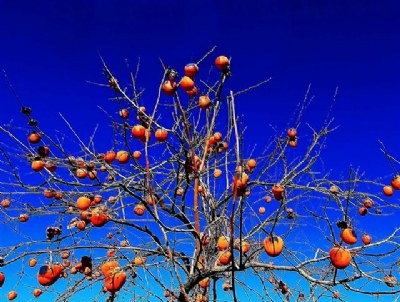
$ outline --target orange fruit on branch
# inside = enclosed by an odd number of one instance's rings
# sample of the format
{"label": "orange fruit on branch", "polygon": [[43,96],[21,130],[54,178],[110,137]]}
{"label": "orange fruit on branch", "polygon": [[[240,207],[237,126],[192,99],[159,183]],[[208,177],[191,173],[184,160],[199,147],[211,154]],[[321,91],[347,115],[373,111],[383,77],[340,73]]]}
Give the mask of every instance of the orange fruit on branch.
{"label": "orange fruit on branch", "polygon": [[219,258],[218,260],[221,265],[227,265],[231,262],[232,258],[232,254],[231,252],[226,250],[227,251],[221,251],[219,254]]}
{"label": "orange fruit on branch", "polygon": [[273,235],[270,235],[264,239],[263,244],[264,249],[269,256],[274,257],[280,255],[283,249],[284,245],[283,239],[281,237]]}
{"label": "orange fruit on branch", "polygon": [[390,274],[391,275],[385,275],[384,280],[385,284],[389,287],[394,287],[396,285],[397,281],[396,277]]}
{"label": "orange fruit on branch", "polygon": [[141,152],[139,151],[135,151],[134,150],[133,157],[135,160],[139,160],[141,157]]}
{"label": "orange fruit on branch", "polygon": [[136,256],[134,259],[134,264],[137,266],[141,266],[145,264],[147,259],[145,258],[147,257],[141,256]]}
{"label": "orange fruit on branch", "polygon": [[45,165],[43,161],[41,160],[34,160],[33,162],[32,160],[31,166],[32,170],[36,171],[34,172],[38,172],[42,171]]}
{"label": "orange fruit on branch", "polygon": [[37,289],[34,289],[33,293],[34,297],[38,297],[42,294],[42,290],[39,288],[35,288]]}
{"label": "orange fruit on branch", "polygon": [[211,101],[209,97],[205,95],[203,95],[199,97],[198,104],[201,109],[206,109],[211,105]]}
{"label": "orange fruit on branch", "polygon": [[142,204],[137,204],[134,208],[134,213],[139,216],[142,216],[144,214],[145,210],[145,206]]}
{"label": "orange fruit on branch", "polygon": [[32,267],[36,266],[37,262],[38,261],[34,258],[31,258],[29,261],[29,266]]}
{"label": "orange fruit on branch", "polygon": [[367,199],[364,199],[363,203],[364,207],[366,207],[368,209],[372,208],[374,204],[373,200],[369,198],[365,198]]}
{"label": "orange fruit on branch", "polygon": [[187,76],[193,79],[197,74],[199,70],[199,68],[197,64],[193,63],[188,63],[184,68],[184,72],[185,76]]}
{"label": "orange fruit on branch", "polygon": [[175,93],[177,85],[175,82],[169,81],[165,81],[163,84],[161,89],[166,95],[171,96]]}
{"label": "orange fruit on branch", "polygon": [[210,283],[210,279],[208,278],[209,277],[205,278],[200,281],[199,282],[199,286],[203,288],[205,288],[209,287]]}
{"label": "orange fruit on branch", "polygon": [[126,280],[126,273],[119,270],[119,268],[116,268],[112,273],[105,277],[104,282],[105,280],[105,286],[106,290],[112,293],[114,293],[120,290],[123,286]]}
{"label": "orange fruit on branch", "polygon": [[78,198],[76,203],[76,207],[81,210],[86,210],[90,207],[91,203],[90,199],[86,196],[82,196]]}
{"label": "orange fruit on branch", "polygon": [[289,146],[295,148],[293,147],[297,147],[298,143],[298,142],[297,138],[293,139],[290,139],[289,142]]}
{"label": "orange fruit on branch", "polygon": [[341,232],[340,236],[343,241],[348,244],[352,245],[356,243],[357,241],[357,236],[352,228],[346,228]]}
{"label": "orange fruit on branch", "polygon": [[99,227],[103,226],[109,221],[109,217],[102,211],[98,208],[97,208],[92,211],[91,221],[94,226]]}
{"label": "orange fruit on branch", "polygon": [[116,261],[108,261],[104,263],[103,263],[100,268],[104,276],[108,276],[110,271],[112,271],[116,268],[119,268],[120,266],[118,262]]}
{"label": "orange fruit on branch", "polygon": [[393,186],[384,186],[383,188],[383,192],[385,196],[389,196],[388,197],[393,195],[394,193],[394,191]]}
{"label": "orange fruit on branch", "polygon": [[190,77],[186,76],[184,76],[179,83],[180,86],[183,90],[188,91],[189,91],[196,87],[195,86],[194,82]]}
{"label": "orange fruit on branch", "polygon": [[119,116],[123,119],[127,119],[129,117],[129,113],[128,109],[121,109],[119,112]]}
{"label": "orange fruit on branch", "polygon": [[83,179],[86,178],[86,177],[88,174],[87,170],[84,168],[78,168],[76,171],[76,175],[79,179]]}
{"label": "orange fruit on branch", "polygon": [[248,181],[249,177],[248,176],[245,172],[235,172],[235,174],[233,178],[234,182],[234,187],[237,189],[242,189],[246,188]]}
{"label": "orange fruit on branch", "polygon": [[146,133],[146,129],[141,125],[136,125],[132,127],[132,136],[138,139],[142,139],[144,138]]}
{"label": "orange fruit on branch", "polygon": [[186,91],[187,95],[191,98],[192,98],[197,95],[198,91],[197,87],[194,87],[193,89]]}
{"label": "orange fruit on branch", "polygon": [[10,199],[8,198],[3,199],[0,203],[0,205],[4,208],[6,208],[10,207],[11,203]]}
{"label": "orange fruit on branch", "polygon": [[47,198],[53,198],[55,194],[55,190],[53,189],[45,189],[44,192],[44,196]]}
{"label": "orange fruit on branch", "polygon": [[163,142],[167,140],[168,134],[168,132],[166,130],[162,129],[157,129],[155,133],[155,137],[159,142]]}
{"label": "orange fruit on branch", "polygon": [[220,142],[222,139],[222,134],[219,132],[215,132],[213,136],[215,142]]}
{"label": "orange fruit on branch", "polygon": [[372,239],[370,235],[366,234],[365,233],[362,237],[362,242],[366,245],[370,244]]}
{"label": "orange fruit on branch", "polygon": [[337,246],[339,247],[334,247],[330,250],[329,255],[332,263],[335,268],[339,269],[343,269],[347,267],[350,263],[352,258],[351,254],[347,249]]}
{"label": "orange fruit on branch", "polygon": [[129,152],[122,150],[117,152],[116,157],[117,161],[121,164],[125,164],[128,163],[130,157]]}
{"label": "orange fruit on branch", "polygon": [[107,151],[106,154],[104,154],[103,158],[105,162],[109,164],[113,162],[116,157],[116,155],[114,151]]}
{"label": "orange fruit on branch", "polygon": [[213,173],[215,178],[219,178],[222,174],[222,170],[219,169],[215,169],[214,172],[215,173]]}
{"label": "orange fruit on branch", "polygon": [[86,227],[86,222],[84,220],[80,220],[76,222],[76,227],[80,230],[84,230]]}
{"label": "orange fruit on branch", "polygon": [[400,190],[400,175],[395,175],[391,181],[391,185],[394,189],[399,190]]}
{"label": "orange fruit on branch", "polygon": [[255,159],[249,159],[247,162],[247,167],[251,170],[255,168],[257,164],[257,163]]}
{"label": "orange fruit on branch", "polygon": [[285,188],[285,187],[279,184],[277,184],[273,186],[272,191],[274,198],[279,201],[283,199],[284,198]]}
{"label": "orange fruit on branch", "polygon": [[5,281],[5,276],[3,272],[0,272],[0,286],[1,288],[4,283]]}
{"label": "orange fruit on branch", "polygon": [[290,139],[292,139],[296,138],[297,132],[295,128],[290,128],[289,130],[288,128],[287,134]]}
{"label": "orange fruit on branch", "polygon": [[8,300],[15,300],[13,299],[17,298],[18,295],[16,291],[10,291],[7,295]]}
{"label": "orange fruit on branch", "polygon": [[217,68],[223,70],[227,68],[228,67],[230,63],[229,59],[225,56],[218,56],[215,61],[215,64]]}
{"label": "orange fruit on branch", "polygon": [[228,249],[230,242],[230,237],[222,235],[222,236],[219,237],[217,242],[217,246],[220,251],[222,251]]}
{"label": "orange fruit on branch", "polygon": [[26,214],[20,214],[19,217],[19,221],[22,222],[27,222],[29,219],[29,215],[25,213]]}
{"label": "orange fruit on branch", "polygon": [[41,140],[41,134],[35,131],[33,131],[29,134],[28,139],[28,141],[33,144],[36,144],[40,142]]}
{"label": "orange fruit on branch", "polygon": [[63,266],[55,264],[51,265],[43,265],[39,270],[37,277],[37,279],[40,284],[44,286],[49,286],[55,283],[61,275],[63,271]]}
{"label": "orange fruit on branch", "polygon": [[331,194],[335,194],[334,195],[338,194],[340,189],[339,188],[338,186],[334,185],[332,185],[329,190]]}
{"label": "orange fruit on branch", "polygon": [[364,207],[366,206],[361,206],[363,207],[360,207],[358,211],[361,216],[365,216],[368,212],[368,208]]}

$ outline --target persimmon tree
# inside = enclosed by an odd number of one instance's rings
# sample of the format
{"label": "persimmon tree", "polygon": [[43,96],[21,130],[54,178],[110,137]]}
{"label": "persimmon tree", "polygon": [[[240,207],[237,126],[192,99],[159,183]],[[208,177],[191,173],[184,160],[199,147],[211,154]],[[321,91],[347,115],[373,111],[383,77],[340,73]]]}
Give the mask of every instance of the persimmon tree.
{"label": "persimmon tree", "polygon": [[[391,195],[400,188],[400,176],[395,176],[389,185],[367,179],[360,171],[350,168],[343,179],[335,179],[323,169],[322,160],[327,137],[335,128],[329,113],[322,125],[311,125],[301,122],[310,101],[309,90],[295,112],[288,129],[274,130],[273,137],[260,152],[245,154],[246,138],[244,134],[245,122],[241,120],[235,106],[247,92],[267,83],[269,79],[236,91],[225,88],[235,67],[226,56],[218,56],[206,82],[200,79],[203,74],[198,68],[207,69],[213,55],[213,49],[197,62],[184,66],[182,75],[175,69],[163,66],[156,100],[146,103],[146,92],[137,87],[137,73],[132,73],[126,82],[113,73],[103,61],[104,82],[97,85],[107,88],[114,111],[99,110],[108,119],[112,132],[109,136],[95,132],[87,142],[66,118],[61,116],[69,131],[59,134],[42,128],[35,118],[35,110],[24,104],[20,110],[29,126],[25,127],[22,119],[1,126],[1,198],[0,295],[11,300],[27,292],[34,297],[57,301],[72,301],[90,296],[91,301],[276,301],[317,301],[332,298],[344,301],[347,295],[384,296],[396,297],[399,292],[396,276],[399,253],[399,227],[385,234],[375,233],[369,219],[383,222],[396,213],[398,206]],[[381,146],[393,167],[399,163]]]}

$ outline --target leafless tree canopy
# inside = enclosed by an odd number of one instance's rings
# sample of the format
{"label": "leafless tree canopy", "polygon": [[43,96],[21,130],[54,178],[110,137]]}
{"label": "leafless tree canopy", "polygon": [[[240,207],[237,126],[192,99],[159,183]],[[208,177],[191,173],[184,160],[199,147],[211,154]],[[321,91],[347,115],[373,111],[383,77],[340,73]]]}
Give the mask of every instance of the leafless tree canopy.
{"label": "leafless tree canopy", "polygon": [[[398,204],[388,196],[400,187],[400,177],[395,176],[389,185],[366,179],[361,171],[351,168],[343,173],[346,177],[335,179],[324,169],[322,159],[327,137],[335,128],[330,111],[322,125],[311,125],[301,119],[311,100],[309,88],[293,114],[289,129],[271,129],[272,139],[262,138],[261,143],[267,142],[262,152],[254,152],[254,156],[246,157],[243,150],[246,145],[245,122],[241,120],[235,106],[247,92],[267,83],[269,78],[239,91],[225,89],[233,68],[226,57],[218,57],[209,75],[210,81],[200,79],[205,73],[197,75],[198,65],[204,71],[213,54],[213,49],[196,63],[185,67],[185,76],[178,75],[176,70],[163,65],[157,99],[149,106],[144,97],[146,93],[136,85],[138,69],[129,75],[129,81],[120,80],[102,60],[105,79],[98,89],[108,89],[115,112],[99,109],[108,119],[113,135],[99,133],[95,128],[89,140],[83,138],[66,117],[59,116],[69,130],[63,133],[42,129],[40,122],[35,120],[35,111],[22,102],[21,115],[12,122],[1,126],[0,187],[1,193],[0,296],[12,299],[14,295],[36,297],[51,301],[71,301],[84,297],[92,301],[323,301],[334,298],[345,302],[349,296],[398,297],[397,260],[399,253],[399,227],[371,239],[368,234],[374,232],[373,225],[365,223],[369,218],[382,223],[397,212]],[[393,167],[399,163],[382,146],[382,150]],[[107,148],[96,147],[106,144]]]}

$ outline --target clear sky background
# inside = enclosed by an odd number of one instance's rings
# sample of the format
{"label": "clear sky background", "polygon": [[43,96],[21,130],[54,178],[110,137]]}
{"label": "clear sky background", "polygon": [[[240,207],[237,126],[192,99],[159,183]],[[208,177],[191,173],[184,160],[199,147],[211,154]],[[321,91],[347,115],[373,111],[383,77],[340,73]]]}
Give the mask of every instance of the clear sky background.
{"label": "clear sky background", "polygon": [[[214,45],[219,46],[214,54],[225,54],[232,58],[233,75],[230,82],[234,88],[239,89],[271,76],[273,80],[266,86],[249,94],[239,105],[239,113],[244,114],[248,122],[249,143],[259,140],[258,133],[264,132],[266,137],[272,134],[268,123],[281,128],[286,126],[297,103],[302,99],[308,84],[312,83],[312,94],[316,98],[306,115],[307,122],[318,121],[329,109],[335,88],[339,86],[339,95],[334,109],[335,125],[341,125],[329,142],[331,146],[333,166],[340,164],[368,167],[371,157],[380,165],[385,165],[385,159],[380,155],[377,140],[381,138],[392,152],[396,153],[399,90],[400,6],[396,1],[304,1],[153,1],[99,1],[0,1],[0,68],[6,70],[21,99],[36,110],[36,114],[58,119],[57,112],[64,112],[69,119],[77,118],[82,121],[82,113],[89,112],[97,105],[105,101],[104,91],[85,81],[103,81],[98,53],[102,55],[111,68],[120,76],[127,75],[124,60],[128,59],[133,69],[140,56],[141,64],[140,84],[149,91],[154,90],[162,73],[158,59],[162,58],[167,65],[182,69],[186,63],[197,60]],[[0,102],[9,104],[0,111],[0,121],[4,122],[19,110],[4,81],[0,82]],[[96,117],[85,113],[85,120],[88,125],[96,125]],[[210,59],[204,69],[211,64]]]}
{"label": "clear sky background", "polygon": [[[315,97],[300,126],[299,143],[311,135],[305,123],[318,128],[330,109],[335,89],[339,86],[339,94],[333,108],[334,125],[341,126],[330,136],[323,157],[327,168],[346,178],[349,165],[361,168],[369,178],[382,178],[382,182],[389,182],[394,172],[379,148],[378,140],[382,140],[393,155],[399,157],[399,149],[400,49],[400,3],[396,1],[348,0],[324,1],[311,0],[275,1],[145,1],[10,1],[0,0],[0,69],[5,70],[17,93],[24,103],[34,109],[34,113],[45,129],[64,128],[57,112],[62,112],[81,133],[88,136],[97,123],[103,123],[96,106],[108,106],[109,91],[86,82],[104,82],[99,53],[117,75],[127,79],[126,58],[133,70],[140,57],[139,86],[147,88],[146,96],[152,103],[162,74],[159,59],[182,72],[184,64],[197,60],[216,44],[217,49],[201,70],[199,76],[206,75],[215,55],[224,54],[232,58],[232,76],[228,83],[232,89],[239,90],[272,76],[272,82],[238,99],[237,112],[244,116],[247,127],[246,146],[258,145],[258,152],[273,134],[270,124],[283,131],[288,127],[297,104],[302,100],[308,85],[312,85],[311,94]],[[10,92],[7,83],[0,78],[0,123],[6,123],[13,119],[22,119],[19,115],[20,106]]]}

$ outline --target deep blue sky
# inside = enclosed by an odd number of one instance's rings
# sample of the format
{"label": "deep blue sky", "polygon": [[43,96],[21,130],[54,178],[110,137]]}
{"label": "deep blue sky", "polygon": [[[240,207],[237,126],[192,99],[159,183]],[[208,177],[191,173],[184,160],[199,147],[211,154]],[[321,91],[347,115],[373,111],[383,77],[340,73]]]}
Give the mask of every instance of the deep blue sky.
{"label": "deep blue sky", "polygon": [[[317,128],[328,112],[336,86],[340,87],[334,110],[335,124],[341,126],[330,138],[324,156],[326,167],[346,177],[347,167],[351,164],[366,171],[369,178],[383,177],[383,181],[388,182],[393,172],[379,148],[377,140],[381,138],[395,156],[400,157],[398,137],[400,66],[400,3],[396,1],[342,0],[328,1],[309,0],[285,1],[187,1],[12,1],[0,0],[0,69],[6,71],[18,94],[25,104],[34,108],[34,114],[41,122],[45,129],[62,128],[62,123],[57,113],[62,111],[77,129],[87,135],[98,121],[97,105],[112,107],[107,100],[110,91],[87,83],[87,81],[104,82],[98,53],[102,55],[113,71],[122,78],[127,76],[124,60],[128,59],[133,68],[140,56],[141,66],[138,86],[147,87],[147,98],[153,97],[162,73],[158,58],[181,71],[186,63],[197,60],[214,45],[219,46],[212,57],[222,54],[232,57],[232,77],[229,81],[230,88],[239,90],[266,78],[274,78],[269,84],[238,99],[238,113],[244,115],[248,127],[246,147],[258,142],[258,152],[273,133],[268,124],[276,125],[282,131],[287,128],[297,103],[302,100],[309,82],[315,99],[306,114],[300,129],[300,143],[310,135],[306,122]],[[20,119],[19,106],[10,93],[6,83],[0,79],[0,124],[6,123],[13,119]],[[209,59],[200,67],[205,77],[213,59]]]}
{"label": "deep blue sky", "polygon": [[[312,84],[315,101],[308,112],[307,123],[326,114],[336,85],[341,89],[334,111],[336,123],[342,127],[332,136],[331,149],[347,165],[351,163],[356,166],[368,164],[368,155],[373,154],[383,164],[387,163],[378,151],[377,139],[381,137],[395,153],[399,91],[400,16],[400,5],[393,1],[253,1],[251,5],[244,1],[200,1],[161,1],[86,1],[0,1],[0,68],[6,70],[20,97],[39,112],[53,113],[64,112],[72,120],[71,112],[84,112],[105,101],[104,90],[88,84],[85,80],[102,81],[101,68],[98,56],[99,52],[119,75],[126,75],[124,59],[128,58],[132,67],[141,58],[141,84],[151,89],[158,83],[161,72],[158,60],[159,56],[168,64],[179,69],[188,62],[196,60],[214,45],[218,46],[215,55],[224,54],[232,57],[233,76],[231,80],[232,86],[238,89],[270,76],[274,79],[270,84],[246,96],[251,103],[242,100],[239,105],[239,113],[243,113],[249,122],[249,136],[257,131],[266,131],[266,137],[272,133],[266,125],[270,123],[281,128],[286,127],[294,107],[302,98],[308,84]],[[10,115],[18,111],[18,105],[12,103],[0,112],[0,122],[8,121]],[[0,87],[1,103],[13,100],[3,80]],[[97,122],[89,116],[85,118],[90,126]]]}

